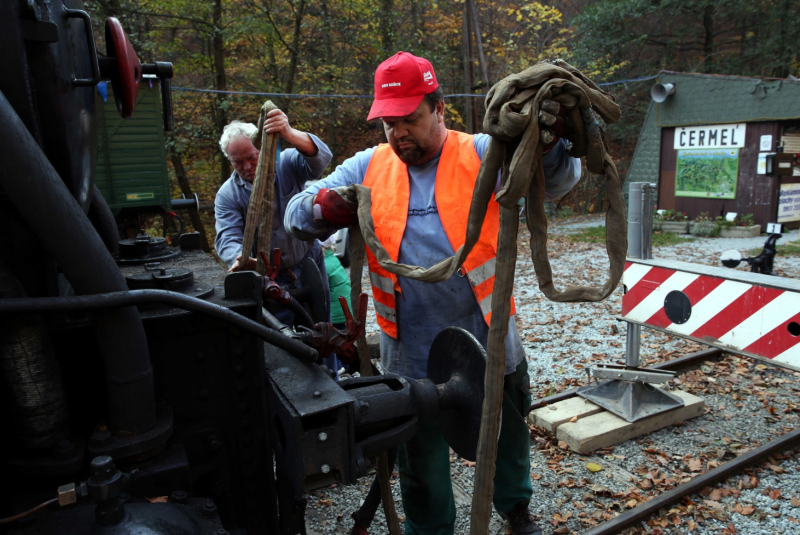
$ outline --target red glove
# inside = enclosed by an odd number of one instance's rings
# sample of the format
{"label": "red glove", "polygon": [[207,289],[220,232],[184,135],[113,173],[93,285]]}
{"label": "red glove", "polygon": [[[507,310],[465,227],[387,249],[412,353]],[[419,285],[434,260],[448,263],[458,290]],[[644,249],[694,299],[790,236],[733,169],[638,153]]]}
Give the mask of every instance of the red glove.
{"label": "red glove", "polygon": [[323,188],[318,192],[314,203],[315,219],[320,219],[316,213],[318,204],[320,211],[321,219],[339,228],[347,227],[358,221],[357,212],[358,205],[348,200],[336,190],[331,190]]}

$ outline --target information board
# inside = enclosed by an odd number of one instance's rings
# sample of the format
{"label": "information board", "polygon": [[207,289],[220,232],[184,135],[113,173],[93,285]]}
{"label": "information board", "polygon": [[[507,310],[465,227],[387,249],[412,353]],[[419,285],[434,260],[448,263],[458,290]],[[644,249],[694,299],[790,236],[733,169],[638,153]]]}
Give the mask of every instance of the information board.
{"label": "information board", "polygon": [[792,184],[780,184],[777,221],[780,223],[795,221],[800,221],[800,183]]}
{"label": "information board", "polygon": [[712,149],[708,150],[678,150],[675,185],[675,197],[707,197],[723,199],[735,199],[738,171],[739,149]]}

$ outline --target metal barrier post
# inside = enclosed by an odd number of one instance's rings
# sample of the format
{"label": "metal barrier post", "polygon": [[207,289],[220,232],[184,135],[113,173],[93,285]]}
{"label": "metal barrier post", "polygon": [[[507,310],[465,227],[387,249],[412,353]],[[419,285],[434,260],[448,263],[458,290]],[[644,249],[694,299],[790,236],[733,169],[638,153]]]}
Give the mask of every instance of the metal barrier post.
{"label": "metal barrier post", "polygon": [[[632,259],[652,259],[652,237],[653,203],[655,185],[644,182],[635,182],[630,185],[628,228],[628,257]],[[626,366],[634,368],[639,366],[641,326],[629,323],[627,327],[626,348]]]}
{"label": "metal barrier post", "polygon": [[[647,370],[639,367],[640,362],[641,328],[639,324],[628,322],[627,328],[625,366],[607,363],[591,368],[591,374],[597,380],[605,380],[595,386],[582,387],[577,394],[624,418],[630,422],[682,406],[684,401],[672,394],[655,388],[650,385],[666,382],[675,375],[671,372]],[[636,182],[630,184],[628,228],[628,260],[640,260],[652,258],[652,236],[653,204],[655,193],[655,184]]]}

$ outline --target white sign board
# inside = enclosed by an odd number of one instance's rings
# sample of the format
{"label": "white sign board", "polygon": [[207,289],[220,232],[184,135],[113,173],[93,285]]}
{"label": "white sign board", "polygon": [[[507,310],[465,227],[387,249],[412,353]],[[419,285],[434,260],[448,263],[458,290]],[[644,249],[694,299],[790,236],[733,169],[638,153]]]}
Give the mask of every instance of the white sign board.
{"label": "white sign board", "polygon": [[676,127],[674,137],[674,149],[678,150],[683,149],[716,148],[740,148],[744,147],[746,127],[746,123],[735,124],[685,127]]}
{"label": "white sign board", "polygon": [[780,186],[778,206],[777,221],[781,223],[793,221],[800,221],[800,184],[795,183],[793,184],[781,184]]}
{"label": "white sign board", "polygon": [[773,135],[762,135],[760,138],[760,146],[759,151],[772,151],[772,143]]}

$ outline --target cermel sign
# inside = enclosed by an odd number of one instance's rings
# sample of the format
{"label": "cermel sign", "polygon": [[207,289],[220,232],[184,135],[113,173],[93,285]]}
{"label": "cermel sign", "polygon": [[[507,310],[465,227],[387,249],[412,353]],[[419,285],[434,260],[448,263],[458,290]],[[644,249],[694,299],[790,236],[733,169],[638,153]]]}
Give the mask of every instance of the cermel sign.
{"label": "cermel sign", "polygon": [[683,149],[735,148],[740,148],[744,147],[746,127],[746,123],[734,124],[684,127],[676,127],[674,137],[674,149],[678,150]]}

